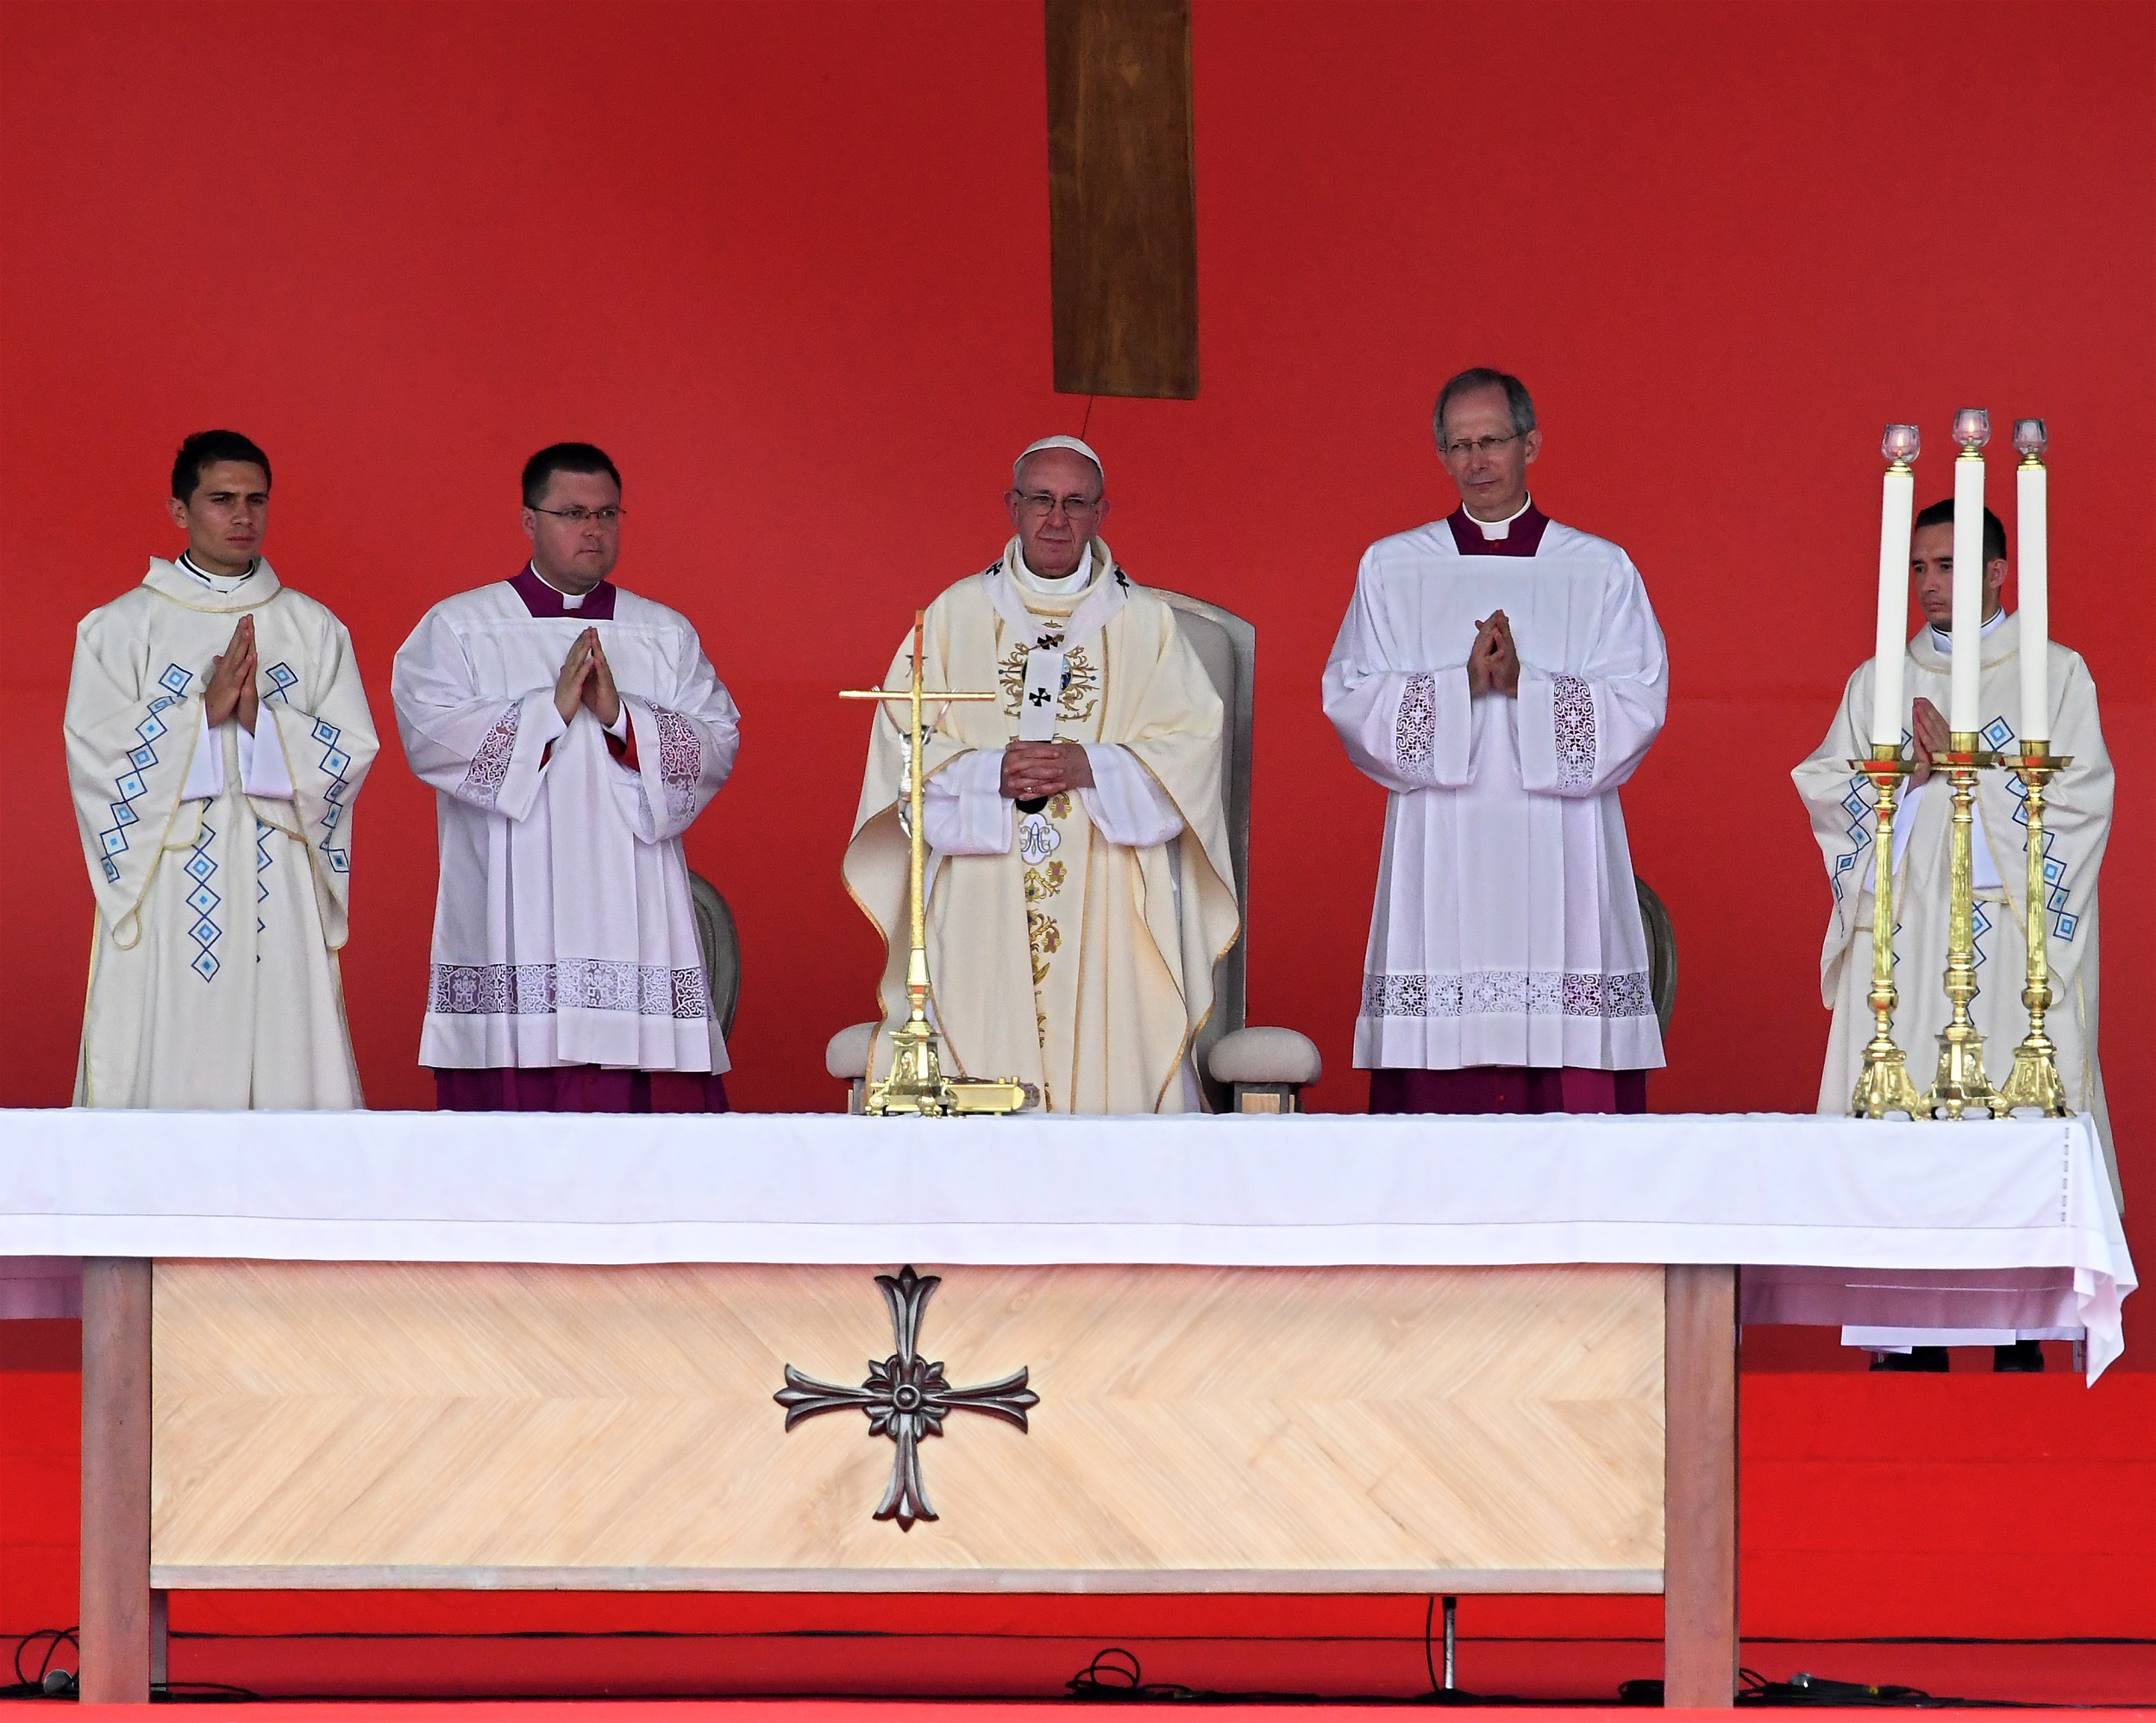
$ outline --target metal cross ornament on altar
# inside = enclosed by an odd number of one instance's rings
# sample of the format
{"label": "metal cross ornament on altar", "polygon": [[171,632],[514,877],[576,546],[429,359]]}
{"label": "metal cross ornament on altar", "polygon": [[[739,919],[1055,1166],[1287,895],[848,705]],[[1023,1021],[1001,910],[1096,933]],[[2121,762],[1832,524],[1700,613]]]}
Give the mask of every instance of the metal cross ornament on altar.
{"label": "metal cross ornament on altar", "polygon": [[924,612],[915,613],[909,686],[905,689],[843,690],[839,699],[907,702],[910,705],[905,793],[908,802],[910,943],[906,974],[908,1018],[891,1032],[894,1049],[887,1076],[877,1082],[870,1068],[862,1110],[867,1115],[946,1116],[961,1113],[1003,1114],[1019,1111],[1030,1102],[1026,1087],[1015,1081],[947,1079],[942,1072],[938,1038],[926,1012],[931,989],[925,942],[922,769],[925,744],[924,702],[993,701],[996,693],[924,689],[923,678]]}
{"label": "metal cross ornament on altar", "polygon": [[875,1276],[891,1315],[897,1352],[880,1363],[869,1361],[868,1381],[858,1388],[837,1387],[806,1377],[788,1363],[784,1367],[786,1387],[773,1397],[787,1410],[785,1429],[824,1413],[859,1408],[868,1417],[870,1436],[889,1436],[896,1445],[891,1477],[874,1519],[895,1521],[906,1532],[918,1520],[938,1519],[926,1496],[918,1446],[923,1437],[943,1435],[942,1420],[954,1410],[987,1413],[1028,1430],[1028,1411],[1040,1398],[1027,1388],[1028,1367],[993,1382],[962,1389],[948,1385],[943,1363],[921,1358],[918,1347],[922,1313],[940,1277],[920,1276],[908,1265],[896,1276]]}

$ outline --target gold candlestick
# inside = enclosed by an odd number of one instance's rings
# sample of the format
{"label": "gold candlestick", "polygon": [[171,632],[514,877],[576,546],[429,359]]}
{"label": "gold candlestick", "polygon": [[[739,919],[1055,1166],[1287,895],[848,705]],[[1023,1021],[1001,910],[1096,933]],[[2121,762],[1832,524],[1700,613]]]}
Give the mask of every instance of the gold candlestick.
{"label": "gold candlestick", "polygon": [[1996,763],[1996,756],[1982,749],[1976,732],[1955,732],[1950,737],[1950,751],[1934,756],[1934,769],[1943,767],[1952,787],[1950,935],[1944,987],[1950,1005],[1949,1021],[1939,1037],[1940,1059],[1934,1083],[1923,1100],[1927,1112],[1957,1120],[1970,1108],[1989,1112],[1996,1095],[1984,1070],[1982,1036],[1974,1023],[1969,1007],[1977,990],[1974,950],[1971,850],[1975,793],[1979,769]]}
{"label": "gold candlestick", "polygon": [[862,1108],[864,1114],[938,1116],[964,1113],[1008,1113],[1021,1110],[1030,1100],[1025,1087],[1017,1081],[946,1079],[941,1068],[938,1037],[925,1012],[931,988],[925,945],[922,768],[924,749],[924,702],[993,700],[995,693],[926,691],[922,685],[924,613],[916,612],[910,686],[902,690],[841,691],[840,699],[908,702],[910,711],[907,742],[906,825],[909,836],[909,948],[906,982],[910,1009],[907,1019],[893,1031],[893,1054],[888,1077],[868,1086]]}
{"label": "gold candlestick", "polygon": [[1875,1034],[1865,1049],[1863,1070],[1852,1097],[1852,1113],[1859,1118],[1880,1118],[1902,1112],[1913,1118],[1928,1118],[1923,1096],[1908,1077],[1904,1053],[1892,1039],[1891,1023],[1897,999],[1893,973],[1894,908],[1893,855],[1894,824],[1900,786],[1914,770],[1896,743],[1874,743],[1871,757],[1850,761],[1851,767],[1870,779],[1875,789],[1875,862],[1872,987],[1868,999],[1875,1018]]}
{"label": "gold candlestick", "polygon": [[2071,757],[2051,755],[2046,740],[2024,740],[2020,755],[2002,757],[2001,763],[2026,786],[2027,854],[2025,924],[2027,944],[2027,978],[2022,997],[2029,1014],[2029,1031],[2016,1049],[2009,1077],[1990,1103],[1996,1115],[2005,1118],[2020,1106],[2037,1108],[2046,1117],[2065,1117],[2069,1113],[2053,1045],[2044,1024],[2052,997],[2048,977],[2048,882],[2045,877],[2044,812],[2046,783],[2055,773],[2072,764]]}

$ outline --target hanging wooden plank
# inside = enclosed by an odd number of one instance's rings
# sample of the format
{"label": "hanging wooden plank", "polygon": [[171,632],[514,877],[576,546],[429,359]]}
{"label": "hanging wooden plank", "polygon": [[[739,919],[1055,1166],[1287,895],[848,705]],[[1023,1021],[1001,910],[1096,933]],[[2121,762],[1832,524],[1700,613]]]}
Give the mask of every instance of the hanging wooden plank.
{"label": "hanging wooden plank", "polygon": [[1198,392],[1196,252],[1190,26],[1188,0],[1045,0],[1055,387],[1073,393],[1192,399]]}

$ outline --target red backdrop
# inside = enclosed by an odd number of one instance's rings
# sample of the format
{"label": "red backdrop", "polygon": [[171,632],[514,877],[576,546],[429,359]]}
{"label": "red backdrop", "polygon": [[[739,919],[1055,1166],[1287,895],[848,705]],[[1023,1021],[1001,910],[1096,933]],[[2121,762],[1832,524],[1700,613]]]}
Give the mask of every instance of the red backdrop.
{"label": "red backdrop", "polygon": [[[877,943],[838,883],[865,723],[831,695],[880,670],[914,606],[993,554],[1010,454],[1088,408],[1050,392],[1042,20],[1031,3],[706,6],[78,4],[4,9],[4,507],[0,511],[14,720],[0,730],[6,1105],[68,1099],[91,912],[58,734],[74,621],[173,549],[163,477],[179,435],[212,423],[245,429],[277,462],[272,560],[348,622],[386,737],[390,656],[429,604],[517,567],[517,467],[542,442],[590,437],[622,463],[630,513],[622,580],[690,613],[747,715],[741,768],[688,846],[738,912],[747,971],[730,1086],[746,1108],[828,1107],[824,1039],[868,1006]],[[2150,1250],[2151,1075],[2128,1051],[2150,1032],[2149,734],[2155,162],[2147,6],[1282,5],[1198,0],[1194,28],[1204,392],[1194,404],[1100,399],[1090,411],[1118,506],[1110,536],[1138,578],[1208,596],[1253,618],[1261,639],[1250,921],[1252,1018],[1303,1028],[1326,1054],[1319,1107],[1361,1106],[1349,1044],[1382,809],[1321,717],[1317,680],[1364,544],[1453,505],[1427,434],[1436,384],[1460,365],[1496,362],[1529,379],[1548,435],[1534,488],[1551,513],[1623,542],[1645,572],[1670,642],[1669,730],[1625,796],[1637,862],[1673,908],[1683,973],[1659,1109],[1808,1109],[1825,1038],[1815,964],[1828,893],[1787,771],[1821,736],[1847,671],[1869,648],[1881,423],[1922,422],[1921,500],[1946,493],[1948,415],[1967,402],[2053,424],[2055,630],[2091,661],[2120,769],[2119,816],[2106,874],[2105,1050],[2140,1256]],[[431,803],[389,739],[360,803],[347,990],[368,1098],[379,1107],[430,1103],[415,1059],[434,880]]]}

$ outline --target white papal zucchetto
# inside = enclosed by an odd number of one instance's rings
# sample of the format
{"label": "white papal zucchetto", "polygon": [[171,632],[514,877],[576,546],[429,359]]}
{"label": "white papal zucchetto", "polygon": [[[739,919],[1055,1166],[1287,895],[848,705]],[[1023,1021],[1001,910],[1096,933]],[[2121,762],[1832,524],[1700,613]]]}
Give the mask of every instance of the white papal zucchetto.
{"label": "white papal zucchetto", "polygon": [[1077,453],[1094,464],[1105,483],[1105,467],[1100,457],[1087,444],[1075,437],[1058,435],[1043,438],[1031,444],[1022,451],[1013,464],[1013,483],[1017,481],[1018,473],[1025,459],[1037,453],[1052,449],[1068,449]]}

